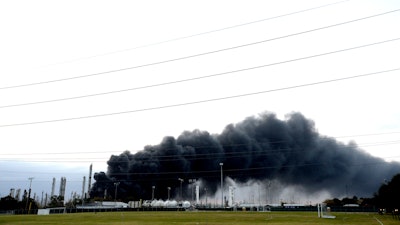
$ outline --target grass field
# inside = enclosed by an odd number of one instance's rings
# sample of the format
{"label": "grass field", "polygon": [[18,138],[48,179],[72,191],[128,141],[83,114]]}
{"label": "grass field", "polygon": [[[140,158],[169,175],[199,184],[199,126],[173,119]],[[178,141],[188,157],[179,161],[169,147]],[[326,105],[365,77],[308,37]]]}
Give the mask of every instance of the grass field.
{"label": "grass field", "polygon": [[293,225],[318,224],[322,225],[327,224],[364,225],[385,225],[400,224],[400,220],[395,220],[389,215],[384,216],[370,213],[336,213],[336,219],[325,219],[317,218],[317,212],[111,212],[109,213],[87,213],[65,214],[55,214],[43,216],[33,215],[0,215],[0,224],[39,225],[49,224],[76,225],[84,224],[85,225],[94,224],[99,225],[103,224],[132,225],[164,225],[168,224],[185,225],[218,225],[222,224],[239,225],[254,225],[259,224],[280,225],[284,225],[288,224]]}

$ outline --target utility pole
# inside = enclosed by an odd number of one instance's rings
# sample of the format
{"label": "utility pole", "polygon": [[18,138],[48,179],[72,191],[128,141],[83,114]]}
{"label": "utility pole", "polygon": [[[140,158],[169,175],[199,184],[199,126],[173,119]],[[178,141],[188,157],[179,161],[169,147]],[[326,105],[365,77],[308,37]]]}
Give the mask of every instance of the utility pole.
{"label": "utility pole", "polygon": [[224,202],[223,195],[224,197],[223,190],[223,163],[218,164],[220,165],[221,169],[221,206],[224,207],[223,200]]}

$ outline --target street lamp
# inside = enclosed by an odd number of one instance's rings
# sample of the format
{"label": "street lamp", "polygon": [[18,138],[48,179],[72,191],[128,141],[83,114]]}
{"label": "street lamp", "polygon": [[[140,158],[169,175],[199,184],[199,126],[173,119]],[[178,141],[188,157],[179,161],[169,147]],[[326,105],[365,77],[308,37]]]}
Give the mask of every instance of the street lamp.
{"label": "street lamp", "polygon": [[171,187],[167,187],[168,191],[168,200],[170,200],[170,193]]}
{"label": "street lamp", "polygon": [[152,200],[154,200],[154,194],[155,186],[152,186]]}
{"label": "street lamp", "polygon": [[224,206],[223,201],[223,163],[219,163],[219,164],[221,168],[221,203],[222,207]]}
{"label": "street lamp", "polygon": [[178,179],[180,182],[180,199],[182,202],[182,184],[184,180],[185,179],[179,178]]}

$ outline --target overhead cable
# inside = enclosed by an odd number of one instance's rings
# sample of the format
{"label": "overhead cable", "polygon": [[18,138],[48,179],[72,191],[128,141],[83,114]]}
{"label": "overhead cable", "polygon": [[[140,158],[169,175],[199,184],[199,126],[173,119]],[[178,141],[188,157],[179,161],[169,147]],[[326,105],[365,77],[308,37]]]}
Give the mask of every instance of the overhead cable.
{"label": "overhead cable", "polygon": [[[30,155],[28,156],[39,155],[65,155],[88,154],[102,154],[100,153],[114,154],[112,153],[122,154],[127,151],[128,152],[137,152],[145,149],[132,149],[134,150],[118,151],[93,151],[81,152],[83,151],[75,152],[39,152],[17,153],[0,153],[0,156],[25,156]],[[200,145],[196,146],[188,145],[178,145],[184,148],[189,147],[196,149],[213,148],[223,147],[221,148],[232,147],[238,147],[247,146],[251,143],[239,143],[237,144],[221,145],[215,146],[217,145]],[[346,138],[353,137],[373,136],[384,135],[399,134],[400,132],[384,132],[380,133],[366,134],[351,135],[335,137],[319,136],[320,139],[336,139],[346,137]],[[380,142],[364,143],[357,143],[356,147],[366,147],[380,145],[387,145],[396,144],[400,143],[400,140],[393,140],[391,141]],[[270,141],[266,142],[258,142],[258,144],[284,144],[289,143],[286,141]],[[166,158],[175,157],[176,155],[171,156],[158,156],[158,158]],[[211,154],[209,153],[202,154],[196,154],[196,156],[203,156]],[[175,148],[162,148],[165,150],[172,150]],[[224,153],[214,152],[213,154],[228,154]],[[235,154],[240,152],[227,153],[230,154]],[[284,149],[278,149],[281,150],[286,150]]]}
{"label": "overhead cable", "polygon": [[51,65],[55,65],[75,62],[77,61],[95,58],[125,52],[139,49],[158,45],[173,42],[191,38],[218,32],[236,28],[249,25],[271,20],[285,17],[322,8],[350,1],[351,0],[343,0],[345,1],[340,1],[326,4],[302,10],[284,14],[267,18],[235,25],[217,29],[190,35],[171,39],[152,43],[130,48],[114,51],[109,52],[95,55],[83,57],[76,59],[74,59],[63,62],[51,64]]}
{"label": "overhead cable", "polygon": [[[49,123],[77,120],[93,118],[110,116],[126,114],[134,113],[171,108],[185,106],[198,104],[210,102],[219,101],[250,96],[280,91],[311,86],[329,83],[359,78],[370,76],[378,74],[387,73],[400,70],[400,68],[393,69],[364,74],[346,77],[328,80],[316,82],[297,85],[280,88],[261,91],[249,93],[234,95],[203,100],[175,104],[145,108],[133,110],[117,112],[101,114],[85,116],[67,118],[41,121],[30,122],[9,124],[0,125],[0,128],[19,126],[31,125]],[[399,40],[400,38],[390,40]],[[384,43],[383,41],[379,43]]]}
{"label": "overhead cable", "polygon": [[[152,63],[144,64],[136,66],[129,67],[112,70],[101,72],[83,75],[73,77],[69,77],[60,79],[24,84],[1,87],[0,86],[0,90],[18,88],[46,84],[65,81],[102,75],[120,72],[141,68],[146,67],[178,61],[187,59],[221,52],[236,49],[250,46],[264,43],[277,40],[295,36],[317,31],[334,27],[351,23],[363,20],[380,16],[400,11],[400,9],[390,11],[374,15],[353,20],[340,23],[318,28],[278,37],[264,40],[247,44],[226,48],[197,54],[193,55],[176,58]],[[82,97],[90,97],[90,95]],[[64,100],[70,100],[68,99],[61,99]],[[102,95],[101,93],[96,95]],[[74,97],[77,98],[82,98],[80,97]]]}
{"label": "overhead cable", "polygon": [[[157,158],[153,158],[151,154],[149,157],[144,157],[140,159],[143,162],[172,162],[184,160],[186,161],[207,160],[225,158],[223,159],[241,158],[250,154],[254,153],[258,156],[284,155],[301,154],[305,154],[308,149],[301,147],[288,147],[284,148],[277,149],[259,150],[238,151],[226,152],[217,152],[200,154],[192,155],[178,154],[174,154],[163,156],[157,156]],[[0,161],[10,162],[24,160],[22,161],[35,162],[77,162],[75,163],[84,162],[104,162],[104,157],[96,158],[91,157],[89,158],[59,158],[54,157],[50,158],[43,158],[39,159],[25,158],[10,158],[0,159]],[[337,149],[358,148],[372,147],[379,146],[396,145],[400,144],[400,140],[394,140],[396,141],[379,142],[362,144],[354,146],[347,146],[345,145],[337,147]],[[114,162],[111,159],[110,157],[110,162]]]}
{"label": "overhead cable", "polygon": [[386,41],[373,43],[371,44],[363,45],[335,51],[323,53],[318,54],[294,59],[277,62],[258,66],[252,67],[231,71],[220,73],[202,76],[185,79],[166,82],[155,84],[125,89],[94,94],[79,96],[65,98],[33,102],[8,105],[0,106],[0,108],[8,108],[15,107],[32,105],[49,103],[62,101],[79,99],[104,95],[113,94],[130,91],[152,88],[162,86],[170,85],[180,83],[187,82],[209,78],[221,76],[250,70],[258,69],[266,67],[278,65],[313,58],[343,52],[371,46],[388,42],[399,40],[399,38],[388,40]]}

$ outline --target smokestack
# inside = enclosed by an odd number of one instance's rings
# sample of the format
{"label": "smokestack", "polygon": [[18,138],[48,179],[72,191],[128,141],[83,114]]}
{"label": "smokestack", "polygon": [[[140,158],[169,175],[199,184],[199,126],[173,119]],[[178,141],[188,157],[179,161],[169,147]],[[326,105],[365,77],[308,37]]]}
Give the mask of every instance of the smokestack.
{"label": "smokestack", "polygon": [[196,204],[199,204],[200,203],[199,198],[200,190],[199,189],[199,185],[196,185],[195,189],[196,191]]}
{"label": "smokestack", "polygon": [[13,198],[15,197],[14,194],[15,194],[15,190],[16,189],[12,188],[11,187],[9,196]]}
{"label": "smokestack", "polygon": [[44,201],[44,191],[42,191],[41,200],[41,207],[43,207]]}
{"label": "smokestack", "polygon": [[61,197],[65,198],[66,180],[66,179],[65,177],[61,177],[60,186],[59,196],[63,196]]}
{"label": "smokestack", "polygon": [[55,194],[54,195],[55,192],[56,178],[53,178],[52,184],[51,195],[50,197],[54,196]]}
{"label": "smokestack", "polygon": [[88,193],[87,197],[90,198],[91,185],[92,173],[92,163],[89,168],[89,172],[88,183]]}
{"label": "smokestack", "polygon": [[86,178],[84,175],[83,177],[82,192],[81,198],[83,199],[81,200],[85,199],[85,192]]}
{"label": "smokestack", "polygon": [[20,197],[21,189],[18,189],[16,190],[15,199],[19,201],[20,199]]}
{"label": "smokestack", "polygon": [[45,197],[44,206],[47,206],[48,194],[46,192]]}
{"label": "smokestack", "polygon": [[231,208],[233,206],[234,202],[235,191],[235,187],[231,186],[229,186],[228,195],[228,204]]}

